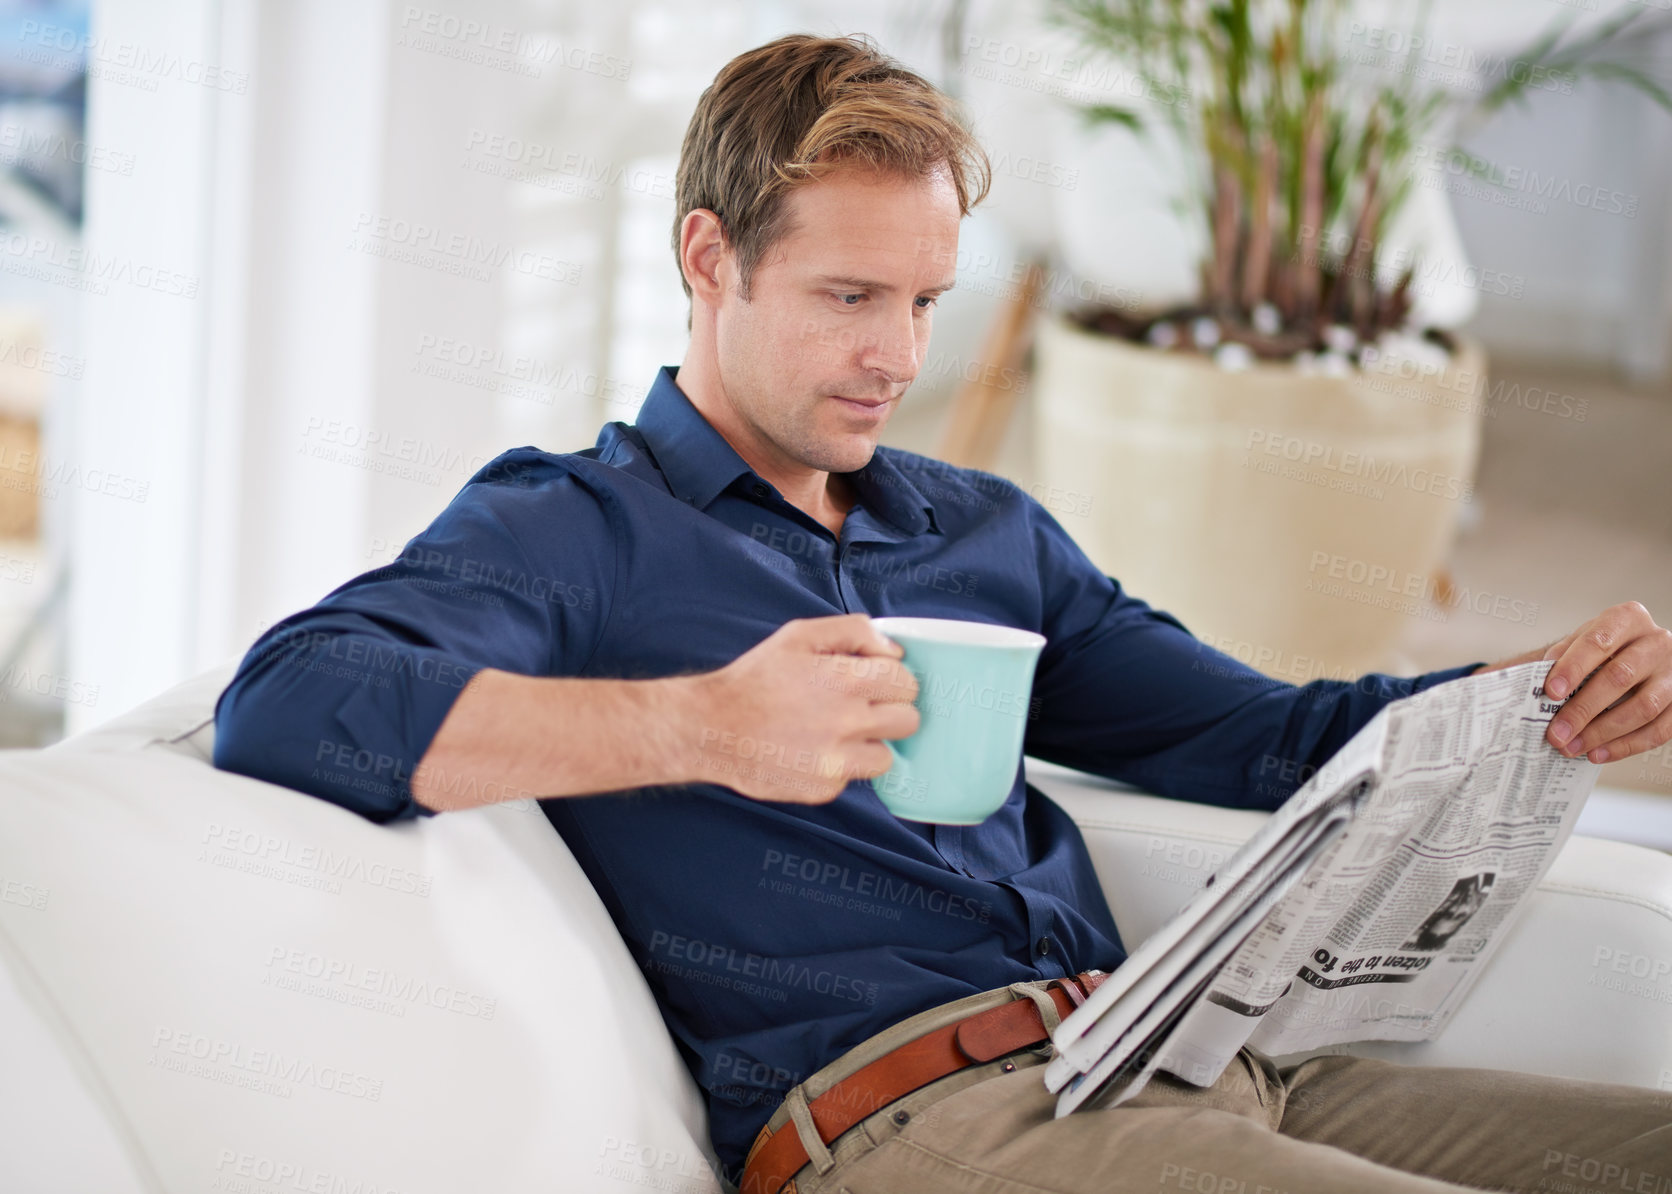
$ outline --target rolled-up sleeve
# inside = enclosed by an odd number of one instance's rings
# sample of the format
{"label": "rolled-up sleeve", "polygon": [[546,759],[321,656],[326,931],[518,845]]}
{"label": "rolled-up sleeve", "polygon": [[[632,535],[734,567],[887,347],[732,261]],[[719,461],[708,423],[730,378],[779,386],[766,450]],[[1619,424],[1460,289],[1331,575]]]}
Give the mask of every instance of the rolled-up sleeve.
{"label": "rolled-up sleeve", "polygon": [[[1155,794],[1232,807],[1275,809],[1388,702],[1471,672],[1479,662],[1407,678],[1375,673],[1354,679],[1319,679],[1300,686],[1273,679],[1194,638],[1178,619],[1131,595],[1093,563],[1045,508],[1024,494],[1032,526],[1047,643],[1040,657],[1025,751],[1032,756],[1139,786]],[[1226,574],[1224,584],[1233,589],[1246,578]]]}
{"label": "rolled-up sleeve", "polygon": [[[581,673],[597,644],[611,603],[617,561],[608,501],[548,455],[521,449],[498,458],[468,483],[443,512],[390,563],[348,581],[311,608],[276,623],[253,644],[216,706],[215,766],[308,792],[380,822],[432,814],[412,799],[412,774],[462,689],[479,670],[490,667],[527,675],[571,675]],[[555,542],[563,549],[531,559],[527,545]],[[441,782],[470,783],[469,777],[437,777]]]}

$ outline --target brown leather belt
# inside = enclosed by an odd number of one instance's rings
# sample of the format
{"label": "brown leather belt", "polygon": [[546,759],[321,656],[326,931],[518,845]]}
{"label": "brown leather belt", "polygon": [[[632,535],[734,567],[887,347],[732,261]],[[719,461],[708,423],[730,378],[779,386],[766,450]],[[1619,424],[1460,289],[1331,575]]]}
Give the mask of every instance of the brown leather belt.
{"label": "brown leather belt", "polygon": [[[849,1075],[808,1104],[814,1127],[827,1145],[870,1114],[930,1083],[973,1064],[981,1064],[1045,1041],[1048,1035],[1039,1010],[1031,999],[1018,996],[1014,1001],[969,1016],[902,1045]],[[763,1126],[746,1159],[741,1194],[777,1194],[810,1159],[791,1119],[773,1133]],[[1086,971],[1070,979],[1054,980],[1046,990],[1062,1017],[1067,1015],[1107,977],[1102,971]]]}

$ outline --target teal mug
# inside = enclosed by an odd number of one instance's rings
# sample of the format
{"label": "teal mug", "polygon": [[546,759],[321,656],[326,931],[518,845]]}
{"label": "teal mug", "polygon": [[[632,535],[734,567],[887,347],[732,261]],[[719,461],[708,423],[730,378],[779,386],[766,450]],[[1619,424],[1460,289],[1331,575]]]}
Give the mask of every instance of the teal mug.
{"label": "teal mug", "polygon": [[871,625],[904,649],[901,661],[920,686],[915,703],[921,718],[919,730],[902,740],[884,740],[894,760],[890,770],[870,781],[883,805],[901,819],[952,825],[977,825],[1003,805],[1012,788],[1021,758],[1034,672],[1045,637],[1027,630],[980,622],[926,617],[872,617]]}

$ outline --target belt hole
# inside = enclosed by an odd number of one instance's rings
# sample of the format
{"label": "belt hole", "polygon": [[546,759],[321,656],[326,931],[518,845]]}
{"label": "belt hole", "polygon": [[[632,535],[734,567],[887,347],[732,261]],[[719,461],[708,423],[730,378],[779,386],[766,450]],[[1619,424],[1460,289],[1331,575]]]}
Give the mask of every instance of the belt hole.
{"label": "belt hole", "polygon": [[904,1109],[901,1109],[894,1112],[892,1118],[895,1123],[900,1125],[904,1125],[910,1121],[910,1112]]}
{"label": "belt hole", "polygon": [[1015,1062],[1005,1061],[1001,1067],[1002,1071],[1006,1073],[1013,1072],[1016,1068]]}

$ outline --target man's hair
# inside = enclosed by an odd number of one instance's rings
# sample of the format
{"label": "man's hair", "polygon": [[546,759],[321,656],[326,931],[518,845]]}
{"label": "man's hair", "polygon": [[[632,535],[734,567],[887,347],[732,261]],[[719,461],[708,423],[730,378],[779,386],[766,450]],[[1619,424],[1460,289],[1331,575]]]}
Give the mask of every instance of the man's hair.
{"label": "man's hair", "polygon": [[[865,36],[834,38],[791,34],[744,53],[727,63],[699,99],[683,141],[676,177],[676,214],[671,241],[678,260],[682,222],[690,211],[701,208],[715,212],[740,268],[740,296],[748,301],[752,277],[766,250],[788,231],[785,203],[790,192],[837,165],[856,164],[904,177],[922,178],[944,169],[955,188],[962,216],[986,195],[992,177],[988,160],[948,96],[883,53]],[[692,291],[681,270],[681,279],[688,297]]]}

